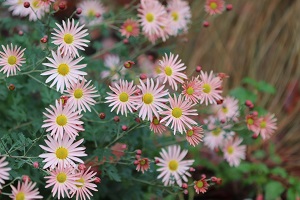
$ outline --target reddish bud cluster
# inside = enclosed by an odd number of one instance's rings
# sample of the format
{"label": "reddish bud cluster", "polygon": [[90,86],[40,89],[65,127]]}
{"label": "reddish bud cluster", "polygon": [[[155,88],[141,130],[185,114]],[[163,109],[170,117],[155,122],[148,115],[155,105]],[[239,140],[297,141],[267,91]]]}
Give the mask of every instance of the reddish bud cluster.
{"label": "reddish bud cluster", "polygon": [[254,108],[254,104],[249,100],[247,100],[246,99],[245,104],[249,109],[253,109]]}
{"label": "reddish bud cluster", "polygon": [[99,115],[100,120],[101,119],[105,119],[106,116],[105,113],[101,112]]}

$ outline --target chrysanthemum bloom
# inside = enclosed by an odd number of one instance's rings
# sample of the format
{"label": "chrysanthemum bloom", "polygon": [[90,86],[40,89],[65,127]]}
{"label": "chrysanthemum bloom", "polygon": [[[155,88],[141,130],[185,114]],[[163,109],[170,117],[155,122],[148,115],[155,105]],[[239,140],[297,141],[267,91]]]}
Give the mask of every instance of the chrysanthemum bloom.
{"label": "chrysanthemum bloom", "polygon": [[4,181],[4,180],[8,180],[9,178],[9,174],[8,172],[12,169],[9,167],[7,167],[9,163],[6,160],[5,162],[5,157],[2,157],[0,154],[0,189],[2,189],[2,184],[6,183]]}
{"label": "chrysanthemum bloom", "polygon": [[141,91],[141,95],[138,96],[137,105],[136,109],[140,109],[139,114],[139,118],[140,116],[142,120],[147,119],[149,121],[151,121],[155,115],[158,119],[159,117],[159,112],[162,111],[162,108],[167,108],[167,106],[163,103],[165,103],[169,100],[164,96],[168,95],[168,90],[164,90],[164,85],[160,85],[158,80],[156,81],[156,85],[153,80],[148,78],[147,77],[146,84],[141,80],[140,81],[140,85],[138,85],[138,87]]}
{"label": "chrysanthemum bloom", "polygon": [[178,99],[174,93],[174,97],[173,99],[170,95],[169,98],[170,106],[169,108],[168,106],[166,111],[159,112],[161,113],[159,114],[166,115],[161,121],[162,122],[167,121],[165,126],[168,126],[171,122],[171,128],[174,129],[174,135],[178,130],[181,134],[182,133],[186,131],[186,126],[191,129],[193,124],[197,124],[194,120],[188,117],[189,116],[194,116],[198,115],[196,109],[191,109],[195,104],[189,101],[184,101],[183,96],[179,95]]}
{"label": "chrysanthemum bloom", "polygon": [[52,43],[59,46],[57,51],[64,55],[68,55],[73,57],[75,56],[79,56],[78,49],[83,50],[85,49],[82,47],[86,47],[89,46],[85,43],[89,43],[89,40],[83,39],[84,37],[88,35],[87,30],[88,29],[83,29],[84,25],[83,25],[79,27],[79,23],[75,23],[73,18],[71,23],[69,18],[67,22],[63,21],[62,20],[63,25],[64,26],[62,26],[57,23],[56,24],[59,29],[54,28],[55,33],[51,33],[55,36],[52,37],[53,41]]}
{"label": "chrysanthemum bloom", "polygon": [[103,20],[103,15],[106,11],[106,9],[103,5],[99,0],[85,0],[80,2],[77,6],[77,8],[81,8],[82,10],[81,14],[79,16],[78,14],[80,23],[85,25],[88,26],[92,26],[101,24]]}
{"label": "chrysanthemum bloom", "polygon": [[187,1],[179,0],[169,0],[168,3],[167,7],[168,13],[171,17],[172,21],[170,25],[172,27],[173,31],[173,35],[177,35],[180,29],[181,30],[187,30],[188,23],[190,23],[191,15],[190,7],[189,6]]}
{"label": "chrysanthemum bloom", "polygon": [[56,1],[54,0],[39,0],[39,5],[42,6],[46,7],[49,6],[54,2]]}
{"label": "chrysanthemum bloom", "polygon": [[30,10],[30,9],[25,8],[24,5],[25,0],[7,0],[3,2],[3,5],[8,6],[9,6],[8,10],[11,11],[13,16],[20,16],[22,17],[27,16]]}
{"label": "chrysanthemum bloom", "polygon": [[65,134],[66,134],[71,138],[75,138],[78,134],[79,131],[84,131],[84,129],[77,125],[81,125],[84,123],[79,119],[83,116],[78,114],[80,113],[78,111],[73,113],[73,107],[69,104],[63,107],[61,102],[56,101],[56,106],[50,105],[51,109],[46,108],[46,109],[48,113],[42,113],[48,118],[42,122],[44,122],[44,123],[41,128],[47,128],[46,131],[51,133],[50,134],[56,139],[54,140],[61,139],[62,139]]}
{"label": "chrysanthemum bloom", "polygon": [[277,119],[274,114],[269,114],[268,112],[268,114],[264,116],[259,118],[258,121],[258,125],[259,125],[258,129],[253,132],[257,132],[255,133],[260,134],[263,140],[269,139],[273,133],[274,133],[277,128]]}
{"label": "chrysanthemum bloom", "polygon": [[230,166],[234,166],[237,167],[242,159],[245,159],[246,149],[246,145],[239,145],[241,144],[243,140],[240,138],[234,138],[236,139],[232,139],[226,140],[223,147],[224,157],[226,159]]}
{"label": "chrysanthemum bloom", "polygon": [[239,111],[238,100],[232,97],[229,97],[229,96],[225,98],[222,104],[218,105],[213,105],[212,109],[216,112],[217,115],[220,120],[232,120],[236,121],[238,116],[239,116]]}
{"label": "chrysanthemum bloom", "polygon": [[131,36],[136,37],[138,36],[140,31],[138,22],[132,19],[127,19],[123,24],[121,27],[120,31],[122,36],[126,36],[124,37],[129,38]]}
{"label": "chrysanthemum bloom", "polygon": [[204,194],[207,190],[209,186],[209,185],[206,180],[206,176],[201,176],[203,177],[199,180],[194,182],[194,188],[197,194],[201,193],[200,192]]}
{"label": "chrysanthemum bloom", "polygon": [[252,131],[257,133],[259,129],[259,123],[258,116],[256,115],[250,114],[246,116],[246,124],[248,129]]}
{"label": "chrysanthemum bloom", "polygon": [[84,153],[85,147],[79,147],[79,146],[83,141],[83,139],[80,140],[76,142],[67,135],[66,135],[61,139],[57,140],[48,135],[47,136],[48,140],[44,140],[47,145],[48,146],[38,145],[44,150],[48,152],[40,155],[39,156],[39,157],[44,159],[43,162],[46,163],[43,168],[45,169],[49,167],[54,168],[59,164],[63,165],[65,167],[69,165],[76,166],[75,162],[81,163],[85,163],[78,157],[83,157],[88,155]]}
{"label": "chrysanthemum bloom", "polygon": [[124,68],[120,60],[120,57],[117,55],[113,54],[109,54],[104,57],[104,64],[108,69],[103,70],[100,75],[101,78],[105,78],[109,77],[112,82],[116,82],[115,81],[120,79],[121,78],[125,75],[125,70],[123,70]]}
{"label": "chrysanthemum bloom", "polygon": [[13,185],[10,185],[12,189],[12,193],[9,197],[12,199],[17,200],[28,200],[40,199],[44,198],[40,195],[39,194],[38,188],[34,188],[36,185],[37,184],[33,182],[29,182],[27,179],[25,182],[22,182],[18,181],[18,185],[16,189]]}
{"label": "chrysanthemum bloom", "polygon": [[159,64],[161,68],[162,73],[159,74],[160,77],[164,79],[163,83],[165,84],[168,80],[168,84],[172,87],[173,90],[177,90],[178,86],[177,87],[178,83],[184,83],[184,79],[187,79],[187,77],[182,71],[186,69],[186,67],[184,63],[181,63],[181,60],[176,60],[178,59],[178,55],[177,54],[174,58],[174,54],[170,53],[170,55],[168,58],[167,53],[159,62]]}
{"label": "chrysanthemum bloom", "polygon": [[42,75],[51,75],[46,79],[46,83],[47,83],[53,80],[52,85],[51,83],[50,88],[56,84],[56,90],[61,92],[62,94],[65,88],[66,87],[70,87],[70,84],[73,80],[73,82],[77,82],[78,76],[83,76],[87,74],[86,72],[80,71],[80,69],[86,68],[86,64],[77,64],[84,58],[82,57],[78,58],[74,60],[73,58],[67,55],[63,56],[58,52],[56,54],[53,50],[52,53],[53,58],[45,57],[51,62],[49,63],[43,63],[43,65],[54,69],[52,69],[41,74]]}
{"label": "chrysanthemum bloom", "polygon": [[96,88],[92,85],[90,85],[91,81],[87,82],[86,84],[86,80],[83,76],[81,82],[78,78],[76,82],[72,82],[70,88],[67,88],[66,92],[69,97],[67,103],[72,105],[70,106],[74,108],[74,110],[78,110],[80,113],[82,109],[85,113],[87,110],[91,112],[90,106],[94,106],[96,102],[93,98],[101,96],[98,94],[94,94],[98,92],[97,91]]}
{"label": "chrysanthemum bloom", "polygon": [[11,75],[16,75],[18,69],[19,72],[20,70],[20,66],[25,63],[25,58],[23,58],[25,48],[21,50],[21,47],[14,46],[11,43],[10,48],[8,44],[5,49],[5,47],[6,46],[2,45],[2,48],[4,52],[0,51],[0,66],[2,67],[0,71],[0,72],[4,71],[2,72],[8,75],[6,76],[9,77]]}
{"label": "chrysanthemum bloom", "polygon": [[141,158],[140,160],[139,158],[136,169],[138,171],[142,171],[142,173],[143,173],[149,169],[150,167],[149,159],[147,158]]}
{"label": "chrysanthemum bloom", "polygon": [[168,146],[167,152],[164,148],[160,153],[161,158],[157,157],[154,158],[159,161],[158,162],[157,164],[160,168],[157,169],[160,173],[158,177],[157,176],[158,179],[162,178],[162,182],[163,182],[165,186],[172,185],[176,182],[181,188],[182,184],[182,179],[184,182],[188,182],[187,176],[190,177],[191,175],[188,170],[189,170],[190,166],[193,164],[194,160],[183,160],[183,158],[187,155],[188,151],[186,150],[181,151],[181,149],[179,145],[175,145],[171,146]]}
{"label": "chrysanthemum bloom", "polygon": [[203,131],[202,127],[195,126],[193,127],[186,132],[186,139],[189,143],[189,144],[194,146],[194,147],[202,141],[203,135]]}
{"label": "chrysanthemum bloom", "polygon": [[206,12],[211,15],[220,14],[224,11],[225,7],[225,3],[224,0],[206,0],[205,9]]}
{"label": "chrysanthemum bloom", "polygon": [[212,70],[208,76],[208,73],[206,71],[205,74],[202,70],[201,73],[200,77],[201,83],[201,90],[202,88],[200,99],[200,103],[201,105],[204,101],[207,106],[209,104],[207,103],[213,104],[217,104],[216,100],[221,100],[223,96],[219,95],[223,92],[220,89],[222,82],[219,77],[215,77],[213,74],[213,72]]}
{"label": "chrysanthemum bloom", "polygon": [[158,133],[161,134],[167,130],[165,125],[164,124],[159,121],[161,121],[161,117],[157,118],[158,117],[153,117],[153,119],[150,123],[150,130],[154,132],[154,133]]}
{"label": "chrysanthemum bloom", "polygon": [[201,95],[201,83],[198,78],[193,77],[192,80],[188,81],[187,82],[183,84],[182,88],[183,88],[182,94],[183,94],[186,100],[189,100],[193,102],[194,103],[198,103],[200,95]]}
{"label": "chrysanthemum bloom", "polygon": [[127,116],[128,111],[132,113],[135,108],[135,105],[138,97],[133,94],[136,92],[136,87],[133,83],[133,81],[131,82],[126,81],[128,80],[120,80],[119,83],[114,83],[114,87],[109,86],[110,88],[114,93],[107,93],[109,96],[105,98],[106,100],[105,104],[106,103],[110,103],[108,107],[112,107],[111,111],[117,109],[117,115],[120,111],[122,113],[120,114]]}
{"label": "chrysanthemum bloom", "polygon": [[98,172],[90,171],[91,167],[90,166],[87,170],[83,170],[78,174],[76,182],[80,183],[80,185],[76,184],[76,190],[74,190],[70,191],[71,199],[75,194],[76,196],[76,200],[81,199],[90,199],[91,196],[93,196],[92,192],[91,194],[91,190],[94,191],[98,191],[97,189],[97,185],[93,183],[95,181],[95,177],[97,173]]}
{"label": "chrysanthemum bloom", "polygon": [[45,4],[41,4],[40,1],[41,0],[25,0],[28,1],[30,4],[30,8],[26,9],[28,10],[29,20],[30,21],[37,21],[38,19],[42,19],[42,17],[46,14],[44,13],[49,12],[49,8],[48,4],[47,7]]}
{"label": "chrysanthemum bloom", "polygon": [[74,173],[75,171],[73,167],[72,166],[64,167],[62,165],[58,165],[56,168],[50,171],[49,172],[50,175],[45,177],[45,179],[47,179],[45,188],[53,187],[51,191],[54,198],[57,193],[57,195],[58,199],[63,198],[64,198],[66,194],[69,199],[70,197],[69,192],[77,189],[77,185],[83,185],[79,182],[77,182],[79,176],[78,173]]}
{"label": "chrysanthemum bloom", "polygon": [[166,11],[164,7],[159,1],[155,0],[141,0],[141,4],[139,9],[138,10],[139,14],[138,15],[139,19],[140,17],[139,22],[141,23],[142,29],[145,34],[151,35],[153,34],[160,35],[163,30],[161,28],[165,26],[165,22],[162,19],[165,17]]}

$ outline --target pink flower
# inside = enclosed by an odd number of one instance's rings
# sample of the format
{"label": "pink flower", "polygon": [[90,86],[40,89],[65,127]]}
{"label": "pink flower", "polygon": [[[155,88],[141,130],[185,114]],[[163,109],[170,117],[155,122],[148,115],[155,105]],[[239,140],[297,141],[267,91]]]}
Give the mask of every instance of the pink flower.
{"label": "pink flower", "polygon": [[22,182],[18,181],[18,185],[16,189],[13,185],[10,185],[12,189],[12,193],[9,197],[15,200],[19,200],[24,199],[24,200],[28,199],[32,200],[36,199],[40,199],[44,198],[40,195],[39,194],[38,188],[33,189],[36,185],[37,184],[33,182],[29,182],[27,179],[25,182]]}
{"label": "pink flower", "polygon": [[163,98],[168,94],[168,90],[164,90],[164,85],[160,85],[158,79],[155,85],[153,79],[151,79],[147,78],[146,83],[146,85],[141,79],[140,81],[140,85],[138,85],[138,86],[141,91],[141,95],[138,96],[137,106],[136,109],[140,109],[139,114],[139,118],[140,116],[143,120],[147,118],[148,121],[152,120],[155,115],[158,119],[159,118],[159,114],[162,110],[162,108],[166,108],[167,106],[163,103],[165,103],[169,100],[167,98]]}
{"label": "pink flower", "polygon": [[49,12],[49,6],[44,4],[42,4],[41,5],[40,0],[23,0],[24,2],[27,1],[29,2],[31,6],[28,8],[29,9],[23,10],[28,13],[29,17],[29,21],[37,21],[38,19],[42,19],[46,12]]}
{"label": "pink flower", "polygon": [[39,1],[39,5],[43,7],[45,7],[49,6],[54,2],[56,1],[54,0],[37,0]]}
{"label": "pink flower", "polygon": [[125,75],[125,71],[123,65],[120,60],[120,58],[118,55],[112,54],[106,54],[104,58],[104,65],[109,69],[103,69],[103,70],[100,75],[101,78],[107,78],[109,77],[112,82],[114,82],[118,80]]}
{"label": "pink flower", "polygon": [[82,10],[81,14],[79,15],[79,19],[80,23],[86,26],[93,26],[101,24],[103,20],[103,16],[106,11],[106,9],[103,5],[99,0],[83,0],[85,1],[82,1],[78,4],[77,8],[81,8]]}
{"label": "pink flower", "polygon": [[6,183],[4,181],[4,180],[8,180],[9,178],[9,171],[12,169],[9,167],[7,167],[9,163],[6,160],[5,162],[6,157],[4,157],[0,156],[0,189],[2,189],[2,184]]}
{"label": "pink flower", "polygon": [[122,36],[126,36],[124,37],[129,38],[130,36],[137,37],[139,35],[139,31],[140,31],[138,22],[132,19],[127,19],[123,24],[121,27],[120,31]]}
{"label": "pink flower", "polygon": [[202,141],[203,135],[203,131],[202,127],[195,126],[193,127],[186,132],[186,139],[189,143],[189,144],[194,146],[194,147]]}
{"label": "pink flower", "polygon": [[92,82],[90,80],[87,84],[86,82],[86,78],[82,77],[80,82],[80,78],[76,80],[78,81],[76,82],[72,82],[70,88],[67,88],[67,96],[69,96],[67,103],[71,105],[74,109],[74,110],[78,110],[80,113],[82,109],[85,113],[87,110],[91,112],[90,105],[94,106],[96,102],[93,98],[101,96],[98,94],[93,94],[97,92],[96,88],[89,84]]}
{"label": "pink flower", "polygon": [[71,23],[69,18],[67,22],[63,21],[62,20],[63,25],[64,26],[62,26],[57,23],[56,24],[59,29],[54,28],[55,33],[51,33],[55,36],[52,37],[54,45],[58,45],[58,52],[61,52],[62,54],[74,57],[75,56],[79,56],[78,49],[83,50],[85,49],[82,47],[86,47],[89,46],[85,43],[89,43],[89,40],[83,39],[84,37],[88,35],[87,30],[88,29],[83,29],[84,25],[83,25],[79,27],[79,23],[75,23],[73,18]]}
{"label": "pink flower", "polygon": [[183,89],[182,93],[187,101],[188,99],[194,103],[198,103],[200,95],[201,95],[201,86],[200,88],[201,83],[198,78],[199,77],[195,78],[193,77],[191,81],[188,81],[182,85]]}
{"label": "pink flower", "polygon": [[147,158],[141,158],[140,160],[139,158],[136,169],[138,171],[142,171],[142,173],[143,173],[149,169],[150,167],[149,159]]}
{"label": "pink flower", "polygon": [[206,12],[211,15],[220,14],[224,11],[225,7],[225,3],[224,0],[206,0],[205,9]]}
{"label": "pink flower", "polygon": [[192,176],[191,175],[188,171],[191,165],[193,164],[194,160],[183,160],[183,158],[187,155],[188,151],[186,150],[181,151],[181,149],[179,145],[175,145],[171,146],[168,146],[167,152],[164,148],[160,153],[161,158],[159,157],[155,157],[155,159],[158,160],[157,166],[161,167],[156,170],[161,173],[159,174],[158,179],[162,178],[162,182],[163,182],[165,186],[172,185],[173,185],[176,180],[177,185],[182,186],[182,179],[184,182],[188,182],[188,178],[186,178]]}
{"label": "pink flower", "polygon": [[259,118],[258,121],[259,126],[257,130],[254,131],[255,133],[260,134],[263,140],[269,139],[273,133],[274,133],[277,128],[277,119],[274,114],[268,114],[264,116]]}
{"label": "pink flower", "polygon": [[150,123],[150,130],[154,132],[154,133],[158,133],[161,134],[166,131],[166,126],[159,121],[161,121],[161,117],[157,118],[158,117],[153,117],[153,119]]}
{"label": "pink flower", "polygon": [[42,113],[48,118],[42,122],[44,122],[44,123],[41,128],[47,128],[46,131],[50,133],[52,137],[53,135],[56,141],[58,138],[62,139],[64,135],[65,134],[66,134],[71,138],[75,138],[78,134],[79,131],[83,131],[84,129],[76,125],[80,125],[84,122],[80,121],[80,117],[83,115],[79,115],[78,110],[77,112],[73,112],[73,108],[68,103],[67,105],[63,107],[61,102],[56,101],[56,106],[50,105],[51,109],[51,110],[47,108],[46,109],[48,113]]}
{"label": "pink flower", "polygon": [[207,72],[205,72],[205,74],[202,70],[201,73],[200,77],[201,83],[201,90],[202,88],[200,99],[200,103],[201,105],[204,101],[207,106],[209,104],[207,103],[213,104],[217,104],[216,100],[221,100],[222,98],[223,97],[219,95],[222,93],[222,90],[220,90],[222,82],[219,77],[216,77],[214,76],[212,70],[208,76]]}
{"label": "pink flower", "polygon": [[195,104],[189,101],[184,101],[181,95],[177,98],[175,94],[173,99],[171,96],[169,96],[170,108],[168,106],[166,111],[163,111],[159,114],[166,115],[161,121],[162,122],[167,121],[165,126],[168,126],[171,122],[171,128],[174,129],[174,135],[178,130],[181,134],[182,133],[186,131],[185,125],[186,126],[191,129],[192,128],[192,124],[197,124],[195,121],[188,117],[189,116],[198,115],[196,109],[191,109]]}
{"label": "pink flower", "polygon": [[79,157],[87,156],[88,155],[84,153],[85,147],[79,147],[79,146],[83,141],[83,139],[80,140],[76,142],[67,135],[66,135],[61,139],[57,140],[52,138],[51,136],[47,135],[47,140],[45,140],[45,143],[49,146],[38,145],[44,150],[48,152],[40,155],[38,156],[45,159],[42,161],[46,163],[43,168],[45,169],[49,167],[54,168],[59,164],[64,165],[62,166],[66,167],[69,165],[75,166],[75,162],[84,163]]}
{"label": "pink flower", "polygon": [[3,5],[8,6],[9,6],[8,10],[11,11],[13,16],[19,16],[23,17],[28,15],[30,11],[30,9],[25,8],[24,5],[25,0],[7,0],[3,2]]}
{"label": "pink flower", "polygon": [[246,149],[246,145],[239,145],[241,144],[243,140],[239,138],[234,138],[236,139],[232,139],[226,140],[223,147],[224,157],[229,163],[230,166],[234,166],[237,167],[240,163],[241,159],[245,159]]}
{"label": "pink flower", "polygon": [[259,125],[258,116],[256,115],[250,114],[246,116],[246,120],[247,128],[252,131],[258,134],[259,134]]}
{"label": "pink flower", "polygon": [[234,120],[234,121],[238,120],[237,118],[239,115],[239,109],[238,100],[232,97],[229,97],[229,96],[225,98],[222,104],[218,105],[213,105],[212,109],[216,112],[217,115],[220,120]]}
{"label": "pink flower", "polygon": [[22,49],[21,51],[21,47],[14,46],[11,43],[10,48],[8,44],[5,49],[5,47],[6,46],[2,45],[2,48],[4,52],[0,51],[0,66],[2,66],[0,72],[6,73],[8,78],[11,75],[16,75],[18,69],[19,72],[20,70],[19,66],[20,68],[25,62],[25,58],[23,58],[24,53],[25,49]]}
{"label": "pink flower", "polygon": [[209,186],[209,185],[206,180],[206,178],[205,180],[206,176],[204,176],[199,180],[194,182],[194,188],[197,194],[201,193],[200,192],[204,194],[207,190]]}
{"label": "pink flower", "polygon": [[133,95],[136,91],[136,86],[131,81],[130,83],[126,80],[120,80],[119,83],[114,83],[114,87],[109,86],[109,88],[115,93],[107,93],[109,96],[104,99],[106,99],[105,103],[110,103],[108,107],[112,107],[111,111],[117,109],[117,115],[120,111],[123,116],[124,113],[126,117],[129,110],[132,113],[135,108],[135,105],[138,97]]}
{"label": "pink flower", "polygon": [[178,86],[177,87],[178,83],[181,83],[182,84],[187,77],[182,71],[186,69],[186,67],[184,63],[181,63],[181,60],[178,61],[178,56],[177,54],[174,58],[174,54],[170,53],[169,59],[166,53],[162,60],[160,60],[159,64],[161,67],[161,71],[163,72],[158,75],[164,79],[163,83],[166,83],[168,80],[168,84],[172,87],[173,90],[177,90]]}

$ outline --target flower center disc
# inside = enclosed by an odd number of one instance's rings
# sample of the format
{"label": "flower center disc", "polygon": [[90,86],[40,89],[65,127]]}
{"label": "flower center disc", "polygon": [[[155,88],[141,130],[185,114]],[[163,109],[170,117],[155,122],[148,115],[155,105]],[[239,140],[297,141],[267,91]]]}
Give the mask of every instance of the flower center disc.
{"label": "flower center disc", "polygon": [[67,149],[63,147],[59,147],[56,151],[55,153],[57,158],[60,159],[66,159],[68,156],[68,150]]}
{"label": "flower center disc", "polygon": [[188,130],[187,132],[187,136],[191,137],[192,135],[193,137],[194,131],[192,130]]}
{"label": "flower center disc", "polygon": [[188,95],[192,95],[194,92],[194,91],[193,87],[189,87],[186,91],[186,92]]}
{"label": "flower center disc", "polygon": [[166,66],[164,70],[165,70],[165,74],[168,76],[171,76],[172,74],[172,68],[170,66]]}
{"label": "flower center disc", "polygon": [[17,60],[18,59],[14,56],[9,56],[7,62],[8,60],[8,64],[13,65],[15,65]]}
{"label": "flower center disc", "polygon": [[174,21],[178,21],[179,17],[178,13],[176,12],[172,12],[171,16],[172,16]]}
{"label": "flower center disc", "polygon": [[158,125],[159,125],[159,120],[156,118],[154,118],[152,122],[153,124]]}
{"label": "flower center disc", "polygon": [[144,159],[143,159],[139,161],[139,164],[143,166],[146,164],[146,160]]}
{"label": "flower center disc", "polygon": [[57,181],[60,183],[64,183],[66,181],[67,177],[67,175],[63,172],[59,173],[56,177]]}
{"label": "flower center disc", "polygon": [[153,102],[153,98],[154,99],[152,94],[148,93],[147,92],[144,96],[143,94],[143,102],[146,104],[151,104]]}
{"label": "flower center disc", "polygon": [[25,196],[24,192],[19,192],[18,194],[17,192],[16,199],[17,200],[25,200]]}
{"label": "flower center disc", "polygon": [[69,34],[65,34],[64,37],[64,42],[68,44],[72,44],[74,40],[74,39],[73,35]]}
{"label": "flower center disc", "polygon": [[33,8],[39,8],[39,1],[38,0],[34,0],[32,4],[33,6]]}
{"label": "flower center disc", "polygon": [[176,171],[178,168],[179,163],[175,160],[172,160],[170,161],[168,166],[171,171]]}
{"label": "flower center disc", "polygon": [[149,22],[153,22],[154,20],[154,15],[151,13],[147,13],[146,16],[146,20]]}
{"label": "flower center disc", "polygon": [[182,114],[182,109],[181,109],[177,107],[172,110],[172,115],[176,118],[180,118]]}
{"label": "flower center disc", "polygon": [[202,188],[204,184],[203,183],[200,179],[199,182],[198,180],[196,184],[197,188]]}
{"label": "flower center disc", "polygon": [[81,177],[80,179],[75,182],[82,183],[80,185],[76,185],[76,187],[81,188],[83,187],[84,183],[84,179]]}
{"label": "flower center disc", "polygon": [[254,121],[253,119],[249,118],[247,121],[248,126],[249,125],[253,125]]}
{"label": "flower center disc", "polygon": [[231,146],[230,145],[227,149],[227,151],[230,155],[231,154],[234,152],[234,148]]}
{"label": "flower center disc", "polygon": [[76,99],[80,99],[83,95],[83,93],[82,89],[76,89],[74,92],[74,96]]}
{"label": "flower center disc", "polygon": [[126,27],[126,31],[130,33],[134,30],[133,29],[132,25],[127,25]]}
{"label": "flower center disc", "polygon": [[221,128],[217,128],[212,131],[212,132],[214,136],[219,136],[221,132]]}
{"label": "flower center disc", "polygon": [[119,96],[119,100],[122,102],[127,102],[129,98],[128,94],[124,92],[122,92]]}
{"label": "flower center disc", "polygon": [[67,124],[67,117],[64,115],[60,115],[56,118],[56,122],[59,126],[63,126]]}
{"label": "flower center disc", "polygon": [[266,128],[266,124],[267,125],[266,121],[262,121],[260,124],[260,128]]}
{"label": "flower center disc", "polygon": [[218,3],[213,2],[210,4],[210,8],[214,10],[216,9],[218,5],[216,4]]}
{"label": "flower center disc", "polygon": [[203,92],[208,94],[208,92],[209,94],[211,90],[211,86],[209,84],[205,83],[202,87],[203,87]]}
{"label": "flower center disc", "polygon": [[222,112],[226,114],[228,113],[228,108],[226,107],[222,107]]}
{"label": "flower center disc", "polygon": [[60,64],[58,67],[58,73],[63,76],[67,75],[68,74],[70,70],[68,65],[66,64]]}

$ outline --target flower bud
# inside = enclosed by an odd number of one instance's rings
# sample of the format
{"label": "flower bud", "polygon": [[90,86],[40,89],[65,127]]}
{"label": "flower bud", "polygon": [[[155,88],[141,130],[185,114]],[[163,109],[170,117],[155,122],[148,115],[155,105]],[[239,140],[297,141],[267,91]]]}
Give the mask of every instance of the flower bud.
{"label": "flower bud", "polygon": [[188,194],[188,190],[185,189],[183,192],[186,196]]}
{"label": "flower bud", "polygon": [[181,187],[184,189],[187,189],[188,187],[187,183],[183,183]]}
{"label": "flower bud", "polygon": [[33,165],[34,168],[39,168],[39,163],[38,162],[34,162]]}
{"label": "flower bud", "polygon": [[66,2],[60,2],[58,7],[59,7],[60,10],[65,10],[66,8]]}
{"label": "flower bud", "polygon": [[82,12],[82,8],[77,8],[76,10],[76,14],[80,15]]}
{"label": "flower bud", "polygon": [[137,148],[136,153],[137,155],[141,155],[142,154],[142,150],[138,149]]}
{"label": "flower bud", "polygon": [[127,61],[125,62],[124,63],[124,67],[128,69],[132,67],[135,63],[132,61]]}
{"label": "flower bud", "polygon": [[96,13],[95,16],[97,18],[101,17],[101,14],[100,13]]}
{"label": "flower bud", "polygon": [[95,177],[94,181],[97,185],[97,183],[101,183],[101,179],[99,177]]}
{"label": "flower bud", "polygon": [[209,25],[210,25],[208,21],[204,21],[203,23],[203,27],[209,27]]}
{"label": "flower bud", "polygon": [[13,84],[9,84],[8,89],[11,91],[15,90],[15,85]]}
{"label": "flower bud", "polygon": [[86,169],[86,166],[85,165],[81,163],[81,164],[78,165],[78,169],[81,170],[81,171]]}
{"label": "flower bud", "polygon": [[47,38],[43,37],[39,40],[43,43],[47,43],[48,39],[47,41]]}
{"label": "flower bud", "polygon": [[120,120],[119,116],[116,116],[112,119],[116,122],[119,122]]}
{"label": "flower bud", "polygon": [[22,181],[25,182],[27,181],[28,182],[32,181],[31,180],[29,176],[27,175],[23,175],[22,177]]}
{"label": "flower bud", "polygon": [[139,163],[138,159],[137,161],[136,159],[134,162],[134,165],[138,165]]}
{"label": "flower bud", "polygon": [[105,113],[101,112],[99,115],[100,120],[101,119],[105,119],[106,116]]}
{"label": "flower bud", "polygon": [[122,127],[121,127],[123,131],[127,131],[128,127],[126,125],[122,125]]}
{"label": "flower bud", "polygon": [[196,72],[200,72],[202,69],[202,67],[201,66],[197,66],[196,68]]}
{"label": "flower bud", "polygon": [[145,74],[140,74],[140,79],[143,80],[147,79],[147,75]]}
{"label": "flower bud", "polygon": [[229,11],[231,11],[233,9],[233,5],[231,4],[227,4],[226,6],[226,10]]}
{"label": "flower bud", "polygon": [[27,1],[23,3],[23,5],[25,8],[29,8],[30,6],[30,2]]}

